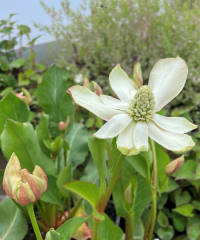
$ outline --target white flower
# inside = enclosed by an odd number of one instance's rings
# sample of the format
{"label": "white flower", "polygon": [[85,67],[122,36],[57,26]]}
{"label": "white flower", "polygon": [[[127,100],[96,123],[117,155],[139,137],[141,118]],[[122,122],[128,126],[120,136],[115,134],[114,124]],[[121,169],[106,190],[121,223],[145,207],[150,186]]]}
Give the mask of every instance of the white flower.
{"label": "white flower", "polygon": [[155,65],[150,73],[149,84],[141,87],[137,91],[134,87],[133,82],[118,64],[110,73],[109,79],[112,90],[115,92],[119,99],[104,95],[98,96],[87,88],[82,86],[72,86],[69,90],[75,102],[80,105],[107,122],[94,134],[98,138],[112,138],[117,136],[117,147],[123,154],[130,155],[137,154],[141,151],[147,151],[149,147],[148,136],[167,149],[174,151],[181,152],[189,150],[195,145],[191,136],[184,134],[198,127],[182,117],[166,117],[155,113],[159,111],[180,93],[185,84],[188,72],[187,66],[184,60],[179,57],[176,58],[168,58],[159,60]]}

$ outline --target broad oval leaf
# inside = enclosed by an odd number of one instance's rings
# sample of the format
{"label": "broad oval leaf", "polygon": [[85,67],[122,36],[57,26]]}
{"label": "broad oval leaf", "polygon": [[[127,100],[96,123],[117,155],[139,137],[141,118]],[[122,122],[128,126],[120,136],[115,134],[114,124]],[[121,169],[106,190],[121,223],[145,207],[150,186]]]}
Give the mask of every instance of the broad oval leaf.
{"label": "broad oval leaf", "polygon": [[72,127],[67,135],[66,140],[68,142],[69,146],[69,148],[67,157],[67,161],[72,164],[72,169],[75,169],[76,167],[84,162],[86,157],[88,154],[88,133],[86,128],[81,124],[75,123]]}
{"label": "broad oval leaf", "polygon": [[55,168],[53,163],[51,159],[50,159],[41,151],[36,134],[34,130],[32,125],[29,123],[22,123],[11,120],[7,120],[7,122],[5,126],[2,134],[1,137],[2,148],[3,152],[7,159],[9,159],[9,158],[13,152],[15,152],[19,159],[21,164],[21,167],[24,168],[29,169],[27,170],[32,171],[35,165],[39,165],[47,174],[54,174],[55,172]]}
{"label": "broad oval leaf", "polygon": [[11,93],[10,93],[4,97],[0,102],[0,110],[1,108],[0,115],[0,133],[2,132],[4,125],[7,119],[12,119],[16,121],[23,122],[25,122],[29,120],[30,112],[27,105],[21,100],[17,97],[15,96]]}
{"label": "broad oval leaf", "polygon": [[92,157],[97,167],[99,174],[102,179],[105,179],[106,175],[106,151],[105,144],[106,144],[104,139],[99,139],[92,137],[90,137],[88,143],[89,148],[92,155]]}
{"label": "broad oval leaf", "polygon": [[66,121],[67,116],[71,117],[70,118],[70,124],[72,125],[74,117],[74,106],[73,106],[71,97],[69,94],[65,93],[69,86],[66,79],[66,71],[63,70],[55,66],[52,66],[44,75],[42,81],[38,88],[37,95],[38,100],[39,104],[48,115],[49,113],[50,119],[50,129],[53,135],[55,136],[59,135],[58,124],[61,121]]}
{"label": "broad oval leaf", "polygon": [[24,216],[20,210],[15,204],[12,200],[7,197],[5,199],[0,202],[0,239],[3,240],[14,240],[12,239],[18,240],[22,240],[26,234],[28,229],[26,220]]}
{"label": "broad oval leaf", "polygon": [[91,206],[95,208],[97,203],[99,199],[99,188],[94,184],[89,182],[81,181],[72,181],[74,182],[67,183],[65,186],[66,189],[72,192],[77,194],[84,199],[88,201],[91,205]]}

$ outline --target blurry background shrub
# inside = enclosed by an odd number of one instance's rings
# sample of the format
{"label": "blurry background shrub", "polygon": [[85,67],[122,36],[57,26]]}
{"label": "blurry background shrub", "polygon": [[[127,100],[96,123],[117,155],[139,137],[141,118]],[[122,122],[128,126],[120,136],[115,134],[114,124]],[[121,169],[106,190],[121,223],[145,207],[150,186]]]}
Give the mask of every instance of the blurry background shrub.
{"label": "blurry background shrub", "polygon": [[69,0],[62,0],[60,11],[48,7],[45,3],[41,3],[46,12],[51,16],[52,21],[50,26],[40,26],[41,29],[53,34],[58,41],[60,46],[57,56],[56,62],[61,66],[70,66],[74,73],[80,72],[91,80],[96,80],[106,91],[108,87],[108,75],[115,64],[120,63],[127,72],[131,75],[133,66],[137,61],[141,62],[145,80],[147,82],[150,70],[156,61],[161,58],[181,56],[187,63],[189,67],[189,74],[187,84],[182,93],[172,103],[173,108],[184,104],[184,108],[178,111],[174,110],[173,115],[182,115],[189,111],[197,124],[200,123],[200,115],[197,111],[200,100],[199,92],[200,88],[200,77],[199,79],[200,66],[199,62],[200,56],[200,41],[199,43],[200,30],[199,26],[200,22],[199,14],[200,10],[200,0],[175,0],[171,1],[165,0],[131,0],[127,1],[121,0],[97,0],[83,1],[79,9],[71,10]]}

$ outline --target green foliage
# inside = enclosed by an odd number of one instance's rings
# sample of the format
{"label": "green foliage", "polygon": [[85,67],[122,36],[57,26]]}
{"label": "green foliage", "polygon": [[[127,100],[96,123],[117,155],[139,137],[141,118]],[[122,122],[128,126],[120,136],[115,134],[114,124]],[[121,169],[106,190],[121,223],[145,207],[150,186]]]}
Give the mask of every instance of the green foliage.
{"label": "green foliage", "polygon": [[31,172],[36,164],[42,167],[46,173],[53,174],[55,173],[55,168],[53,163],[51,159],[50,159],[41,151],[36,134],[31,124],[29,123],[23,123],[17,122],[13,120],[7,120],[7,122],[2,133],[1,138],[1,143],[3,152],[5,156],[6,156],[8,160],[9,158],[13,152],[15,152],[19,159],[22,167],[27,169]]}
{"label": "green foliage", "polygon": [[53,135],[53,136],[57,136],[59,133],[58,127],[58,123],[61,121],[66,121],[68,115],[70,118],[70,123],[72,126],[74,115],[74,109],[70,95],[66,93],[66,89],[67,90],[69,86],[68,79],[66,75],[66,71],[63,70],[55,66],[53,66],[45,73],[43,77],[42,82],[38,87],[37,94],[38,101],[40,106],[42,107],[46,114],[49,114],[50,125],[50,129]]}
{"label": "green foliage", "polygon": [[12,119],[16,121],[23,122],[25,122],[29,120],[30,112],[26,104],[21,100],[15,96],[11,93],[7,95],[0,101],[0,107],[1,111],[0,112],[0,133],[2,132],[4,125],[7,119]]}
{"label": "green foliage", "polygon": [[45,240],[70,240],[72,236],[76,231],[87,219],[88,218],[77,217],[76,218],[70,219],[67,221],[55,231],[54,229],[50,229],[46,236]]}
{"label": "green foliage", "polygon": [[111,240],[109,239],[121,240],[123,235],[123,233],[121,229],[115,225],[112,221],[108,216],[104,214],[105,220],[101,221],[99,225],[98,232],[98,239],[101,240]]}
{"label": "green foliage", "polygon": [[89,182],[81,181],[76,181],[72,182],[65,184],[65,188],[70,191],[77,194],[90,203],[93,208],[95,208],[98,202],[99,198],[99,190],[97,186],[96,185]]}
{"label": "green foliage", "polygon": [[46,192],[42,195],[40,199],[45,202],[57,205],[59,205],[57,206],[61,205],[61,200],[62,196],[61,193],[60,193],[56,183],[56,178],[52,176],[48,176],[48,187]]}
{"label": "green foliage", "polygon": [[[0,202],[0,223],[1,221],[0,228],[0,239],[5,240],[13,240],[13,236],[15,240],[22,240],[26,234],[28,230],[26,219],[19,208],[18,208],[12,200],[7,197],[5,199]],[[20,232],[19,230],[20,228]]]}
{"label": "green foliage", "polygon": [[105,179],[107,174],[106,173],[106,148],[105,150],[106,141],[103,139],[99,139],[92,137],[90,137],[88,143],[89,148],[92,156],[93,160],[94,161],[99,173],[100,178],[103,180]]}
{"label": "green foliage", "polygon": [[72,169],[74,169],[79,165],[83,163],[88,154],[88,133],[86,128],[81,124],[75,123],[68,133],[66,137],[66,139],[69,144],[69,149],[67,157],[68,158],[68,162],[72,164]]}

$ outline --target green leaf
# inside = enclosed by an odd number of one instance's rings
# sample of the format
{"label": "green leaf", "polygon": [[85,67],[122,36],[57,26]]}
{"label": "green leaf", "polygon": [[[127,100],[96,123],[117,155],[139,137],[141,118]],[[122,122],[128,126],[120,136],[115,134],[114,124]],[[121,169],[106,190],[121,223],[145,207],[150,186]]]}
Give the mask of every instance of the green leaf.
{"label": "green leaf", "polygon": [[157,164],[158,182],[159,190],[161,193],[166,191],[166,190],[168,186],[168,180],[169,178],[166,173],[166,167],[169,162],[170,162],[170,158],[169,157],[162,147],[160,145],[156,144],[156,148]]}
{"label": "green leaf", "polygon": [[84,222],[88,220],[88,218],[78,217],[76,217],[68,220],[57,229],[56,232],[58,232],[60,234],[61,238],[61,240],[70,240],[72,236],[76,231]]}
{"label": "green leaf", "polygon": [[46,146],[48,142],[50,146],[51,138],[51,136],[48,128],[49,122],[49,116],[45,114],[44,113],[40,119],[40,121],[36,128],[36,131],[40,146],[44,153],[46,153],[49,157],[50,153],[50,151]]}
{"label": "green leaf", "polygon": [[0,115],[0,133],[2,132],[4,125],[7,119],[12,119],[20,122],[24,122],[28,121],[30,113],[29,109],[25,103],[17,97],[15,96],[11,93],[8,94],[8,95],[3,98],[0,102],[0,110],[1,108]]}
{"label": "green leaf", "polygon": [[22,123],[11,120],[7,120],[7,122],[5,125],[3,132],[1,136],[1,143],[3,152],[7,159],[9,159],[12,153],[15,152],[19,159],[21,164],[21,167],[27,169],[32,172],[35,165],[39,165],[47,174],[53,174],[55,173],[55,169],[54,164],[51,159],[50,159],[41,151],[36,134],[34,130],[32,125],[29,123]]}
{"label": "green leaf", "polygon": [[26,234],[28,230],[26,219],[22,213],[12,200],[7,197],[1,201],[0,204],[0,239],[3,240],[14,240],[12,239],[18,240],[22,240]]}
{"label": "green leaf", "polygon": [[137,188],[135,201],[134,210],[135,214],[135,218],[138,220],[151,201],[151,197],[150,186],[147,179],[143,178],[141,175],[137,174],[133,167],[128,161],[124,161],[122,167],[122,169],[120,179],[122,179],[116,182],[113,194],[113,196],[116,212],[117,210],[117,215],[122,216],[120,217],[125,217],[124,204],[123,205],[124,197],[123,192],[128,185],[133,176],[137,177]]}
{"label": "green leaf", "polygon": [[176,172],[174,175],[176,178],[176,180],[185,179],[194,179],[196,171],[196,162],[193,160],[189,160],[185,162],[184,162]]}
{"label": "green leaf", "polygon": [[184,204],[189,203],[191,199],[191,197],[188,191],[181,191],[180,189],[176,191],[175,192],[175,202],[177,207]]}
{"label": "green leaf", "polygon": [[190,240],[199,240],[200,238],[200,219],[198,218],[192,218],[194,219],[190,219],[188,220],[187,231],[187,235],[189,239]]}
{"label": "green leaf", "polygon": [[157,233],[160,239],[165,240],[171,240],[173,238],[174,234],[174,230],[172,226],[170,225],[168,225],[167,228],[158,228]]}
{"label": "green leaf", "polygon": [[180,232],[184,232],[186,227],[187,219],[184,217],[176,213],[172,213],[171,217],[173,222],[174,228],[175,226],[176,231]]}
{"label": "green leaf", "polygon": [[64,188],[64,184],[65,184],[70,181],[72,180],[72,173],[71,164],[69,164],[69,165],[62,169],[59,174],[57,180],[57,186],[61,193],[64,197],[68,197],[69,195],[69,191]]}
{"label": "green leaf", "polygon": [[104,216],[104,220],[99,223],[98,230],[98,239],[101,240],[112,240],[110,239],[118,240],[122,240],[123,233],[121,229],[113,223],[113,222],[105,213]]}
{"label": "green leaf", "polygon": [[81,124],[75,123],[67,135],[66,140],[68,142],[69,146],[67,161],[72,164],[72,169],[75,169],[76,167],[84,162],[86,157],[88,154],[88,133],[86,128]]}
{"label": "green leaf", "polygon": [[49,113],[50,119],[50,128],[53,135],[55,136],[59,135],[58,124],[61,121],[66,121],[67,116],[71,117],[70,118],[70,125],[72,125],[74,116],[74,107],[72,103],[72,100],[70,95],[65,92],[68,88],[68,84],[66,80],[66,72],[63,70],[55,66],[52,66],[44,75],[42,81],[38,88],[37,95],[39,104],[48,115]]}
{"label": "green leaf", "polygon": [[30,27],[26,26],[28,25],[23,25],[21,24],[17,26],[17,27],[19,31],[19,35],[25,35],[23,34],[28,35],[31,31]]}
{"label": "green leaf", "polygon": [[65,186],[66,189],[72,192],[77,194],[84,199],[88,201],[91,205],[91,206],[95,208],[97,203],[99,199],[99,188],[94,184],[89,182],[79,181],[72,181],[74,182],[67,183]]}
{"label": "green leaf", "polygon": [[46,240],[61,240],[61,238],[60,233],[56,232],[52,227],[47,233],[45,239]]}
{"label": "green leaf", "polygon": [[93,159],[95,163],[98,170],[99,174],[102,179],[105,179],[106,177],[106,149],[105,145],[106,143],[104,139],[99,139],[92,137],[90,137],[88,141],[88,145]]}
{"label": "green leaf", "polygon": [[47,191],[40,197],[40,201],[41,200],[45,202],[57,205],[61,205],[62,204],[61,201],[62,195],[60,193],[58,188],[56,184],[56,178],[52,176],[48,176],[48,186]]}
{"label": "green leaf", "polygon": [[146,178],[148,177],[149,167],[147,161],[147,159],[141,154],[137,154],[139,155],[131,156],[127,157],[128,162],[132,165],[132,166],[142,177]]}
{"label": "green leaf", "polygon": [[188,217],[192,217],[195,215],[193,214],[194,206],[191,204],[187,204],[183,205],[179,207],[173,209],[173,211],[174,211],[182,215],[183,216]]}
{"label": "green leaf", "polygon": [[168,223],[168,219],[166,215],[163,211],[159,211],[158,218],[157,220],[160,226],[164,228],[168,226],[169,222]]}
{"label": "green leaf", "polygon": [[26,59],[20,58],[17,59],[11,62],[9,67],[11,68],[9,69],[18,69],[24,66],[26,62]]}

